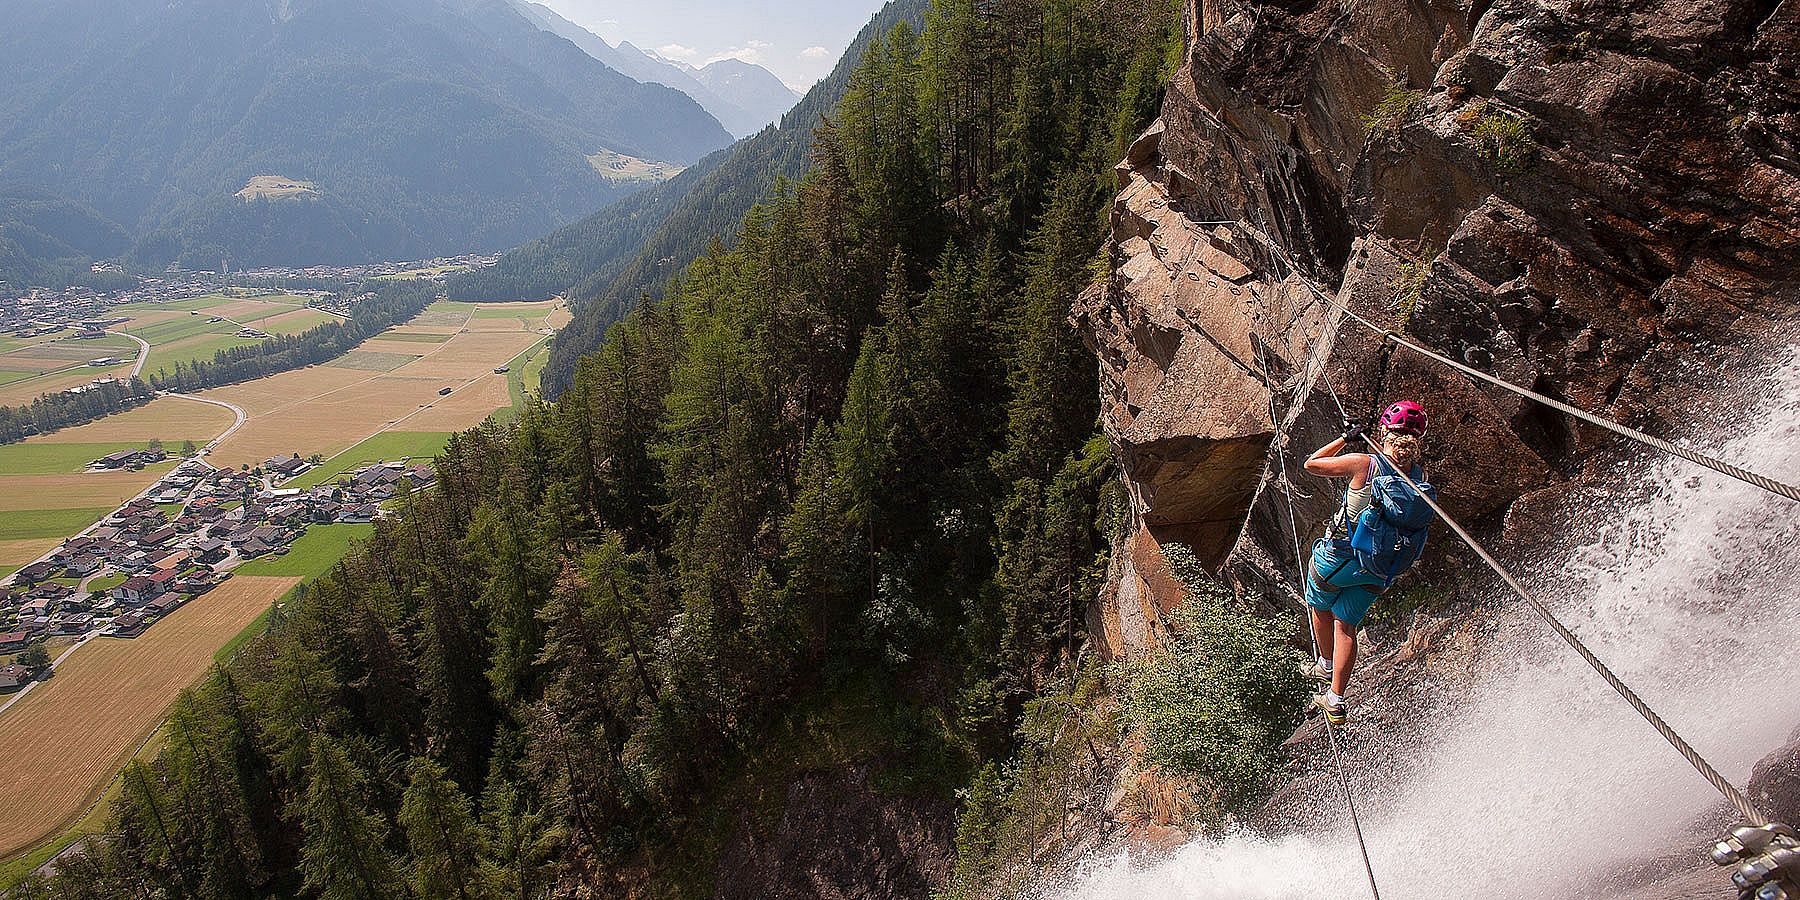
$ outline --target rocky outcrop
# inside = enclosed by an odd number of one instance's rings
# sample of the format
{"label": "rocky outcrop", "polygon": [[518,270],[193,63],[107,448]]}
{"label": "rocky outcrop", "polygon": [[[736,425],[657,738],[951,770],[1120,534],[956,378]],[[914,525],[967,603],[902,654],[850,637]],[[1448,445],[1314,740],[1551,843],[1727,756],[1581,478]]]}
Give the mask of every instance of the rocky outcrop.
{"label": "rocky outcrop", "polygon": [[[1435,411],[1428,457],[1449,506],[1500,536],[1530,534],[1567,481],[1610,459],[1607,437],[1399,352],[1383,385],[1374,336],[1341,320],[1318,293],[1482,369],[1651,431],[1671,431],[1695,388],[1759,335],[1791,322],[1800,306],[1800,3],[1763,0],[1369,0],[1330,2],[1192,1],[1188,7],[1189,50],[1158,121],[1121,164],[1112,224],[1113,277],[1079,299],[1074,317],[1101,361],[1105,425],[1130,488],[1137,527],[1115,553],[1112,585],[1095,612],[1109,652],[1125,652],[1151,639],[1161,614],[1181,598],[1172,580],[1160,577],[1162,543],[1181,540],[1215,570],[1241,563],[1292,571],[1292,540],[1268,493],[1270,450],[1284,434],[1298,453],[1330,438],[1340,422],[1334,392],[1360,418],[1379,395],[1419,397]],[[1301,503],[1302,532],[1323,521],[1336,499],[1316,490]]]}

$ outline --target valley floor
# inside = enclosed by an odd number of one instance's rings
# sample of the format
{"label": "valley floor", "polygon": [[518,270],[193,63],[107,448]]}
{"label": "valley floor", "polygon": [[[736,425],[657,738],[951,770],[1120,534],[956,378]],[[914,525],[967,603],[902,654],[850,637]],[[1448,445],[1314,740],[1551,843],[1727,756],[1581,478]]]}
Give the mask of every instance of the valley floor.
{"label": "valley floor", "polygon": [[[96,471],[88,464],[107,454],[159,441],[173,455],[189,440],[219,469],[256,468],[275,455],[320,456],[324,462],[279,487],[310,488],[379,461],[431,458],[454,434],[521,404],[525,372],[569,314],[560,300],[541,303],[492,305],[438,303],[407,324],[385,332],[335,361],[188,396],[164,396],[141,408],[0,449],[0,576],[32,563],[163,481],[179,462],[175,458],[136,470]],[[134,640],[99,636],[109,622],[50,650],[53,658],[75,645],[51,676],[0,710],[0,747],[20,762],[0,777],[0,855],[15,855],[26,870],[100,824],[93,808],[123,764],[144,747],[177,693],[200,677],[216,657],[259,628],[265,612],[293,586],[330,568],[350,547],[347,529],[361,535],[369,526],[335,525],[313,528],[279,556],[245,562],[222,585],[184,605]],[[90,579],[58,578],[74,588],[111,586],[122,580],[103,568]]]}

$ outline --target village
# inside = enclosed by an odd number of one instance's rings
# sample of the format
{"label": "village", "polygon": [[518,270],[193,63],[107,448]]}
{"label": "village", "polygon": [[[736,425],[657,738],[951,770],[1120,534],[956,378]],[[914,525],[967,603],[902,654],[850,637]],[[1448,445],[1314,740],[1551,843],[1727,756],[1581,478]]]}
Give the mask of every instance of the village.
{"label": "village", "polygon": [[[383,505],[406,492],[428,489],[436,480],[429,464],[377,462],[308,488],[279,486],[311,471],[319,460],[286,455],[268,459],[257,468],[218,469],[197,458],[185,460],[139,495],[85,531],[0,583],[0,654],[18,654],[15,663],[0,667],[0,693],[16,691],[48,673],[48,652],[31,652],[54,638],[70,644],[101,636],[133,639],[183,605],[232,577],[232,570],[247,561],[282,554],[313,525],[373,522],[384,514]],[[92,461],[93,470],[139,468],[168,460],[161,448],[122,450]]]}
{"label": "village", "polygon": [[[224,272],[171,270],[158,276],[140,276],[132,287],[104,291],[86,286],[18,291],[0,281],[0,332],[9,332],[20,326],[30,327],[106,317],[110,307],[136,303],[170,303],[204,296],[230,288],[269,288],[281,285],[284,293],[315,296],[324,304],[334,295],[327,291],[302,289],[296,283],[333,281],[364,282],[380,278],[408,277],[442,282],[451,271],[490,267],[498,261],[497,254],[470,254],[415,261],[399,261],[347,266],[274,267]],[[96,273],[119,273],[118,265],[101,261],[90,268]]]}

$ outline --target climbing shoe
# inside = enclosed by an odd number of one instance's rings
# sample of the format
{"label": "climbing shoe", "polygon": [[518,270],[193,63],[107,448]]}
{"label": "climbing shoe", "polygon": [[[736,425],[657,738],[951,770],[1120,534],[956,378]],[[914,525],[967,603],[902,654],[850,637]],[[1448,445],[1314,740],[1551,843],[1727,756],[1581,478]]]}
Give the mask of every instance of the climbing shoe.
{"label": "climbing shoe", "polygon": [[1321,694],[1313,696],[1313,705],[1324,712],[1329,725],[1341,727],[1347,723],[1347,712],[1346,705],[1342,703],[1332,704],[1326,694]]}
{"label": "climbing shoe", "polygon": [[1313,662],[1306,670],[1306,675],[1313,681],[1323,686],[1330,686],[1332,679],[1332,673],[1316,662]]}

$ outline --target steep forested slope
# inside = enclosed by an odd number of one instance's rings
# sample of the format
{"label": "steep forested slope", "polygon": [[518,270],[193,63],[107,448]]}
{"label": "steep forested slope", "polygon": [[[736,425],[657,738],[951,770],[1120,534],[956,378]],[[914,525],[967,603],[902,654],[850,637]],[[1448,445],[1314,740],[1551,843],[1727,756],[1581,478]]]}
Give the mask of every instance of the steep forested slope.
{"label": "steep forested slope", "polygon": [[[688,163],[730,141],[718,123],[684,95],[615,73],[566,41],[538,29],[500,0],[200,0],[174,4],[151,0],[75,0],[51,4],[9,0],[0,11],[0,181],[32,186],[92,207],[141,238],[137,251],[147,264],[182,258],[214,264],[224,254],[237,263],[322,263],[504,247],[585,214],[633,189],[601,177],[584,158],[604,148],[648,158]],[[285,195],[239,195],[255,176],[278,176],[296,183]]]}
{"label": "steep forested slope", "polygon": [[88,283],[99,277],[88,271],[91,260],[116,256],[130,248],[130,238],[121,227],[88,207],[36,190],[0,188],[0,293],[32,286],[62,287],[72,283]]}
{"label": "steep forested slope", "polygon": [[874,39],[812,153],[814,170],[745,215],[732,248],[715,247],[685,271],[674,291],[615,324],[558,403],[529,408],[515,425],[458,435],[440,461],[440,487],[379,526],[370,546],[279,611],[269,634],[177,708],[165,754],[128,772],[114,823],[51,886],[72,896],[252,895],[271,886],[319,897],[675,896],[680,897],[925,896],[949,879],[959,791],[967,806],[957,838],[973,871],[994,847],[993,811],[1023,767],[1066,702],[1113,509],[1105,444],[1095,441],[1095,368],[1066,320],[1070,298],[1090,280],[1113,163],[1155,109],[1180,41],[1176,4],[1160,0],[1032,0],[996,7],[946,2],[923,37],[904,24]]}
{"label": "steep forested slope", "polygon": [[783,118],[780,126],[746,139],[693,171],[654,189],[656,194],[621,203],[503,257],[493,274],[479,273],[468,281],[452,281],[451,294],[469,299],[536,298],[566,291],[575,303],[575,320],[557,336],[544,378],[551,395],[570,384],[576,359],[596,346],[605,330],[647,294],[659,294],[667,280],[707,250],[715,239],[728,239],[741,218],[780,178],[797,179],[808,167],[814,131],[845,94],[851,74],[873,39],[903,20],[918,27],[931,0],[892,0],[853,41],[831,76],[821,81]]}

